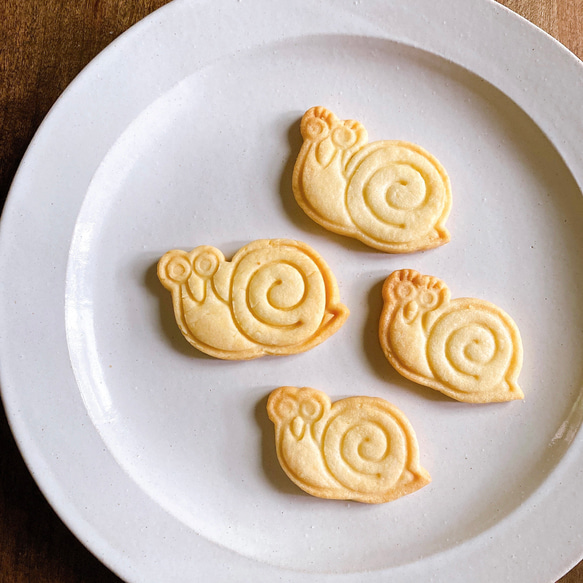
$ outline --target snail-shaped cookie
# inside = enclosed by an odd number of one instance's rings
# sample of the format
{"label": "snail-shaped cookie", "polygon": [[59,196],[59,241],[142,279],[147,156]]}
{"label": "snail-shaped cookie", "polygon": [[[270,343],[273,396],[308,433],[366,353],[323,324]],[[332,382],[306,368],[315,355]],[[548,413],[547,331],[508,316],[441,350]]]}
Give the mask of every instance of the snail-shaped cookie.
{"label": "snail-shaped cookie", "polygon": [[221,359],[246,360],[269,354],[277,355],[303,352],[321,343],[340,328],[348,316],[349,310],[340,303],[338,288],[334,275],[321,256],[303,242],[275,238],[274,240],[258,240],[240,249],[229,263],[219,250],[210,246],[199,246],[189,253],[179,250],[168,251],[158,263],[158,276],[163,285],[171,292],[176,320],[183,335],[194,347],[207,354]]}
{"label": "snail-shaped cookie", "polygon": [[416,491],[430,482],[430,475],[420,466],[418,446],[414,430],[402,412],[383,399],[368,397],[352,397],[332,403],[325,393],[309,388],[281,387],[270,394],[267,405],[268,414],[275,427],[276,452],[281,466],[290,479],[304,491],[316,497],[359,501],[367,503],[384,503]]}
{"label": "snail-shaped cookie", "polygon": [[441,164],[429,153],[417,145],[402,141],[379,141],[367,144],[367,132],[362,124],[353,120],[340,120],[330,111],[322,107],[314,107],[306,112],[301,121],[301,133],[304,141],[294,168],[292,184],[296,200],[309,217],[330,231],[355,238],[372,247],[390,253],[404,253],[433,248],[448,242],[450,237],[445,224],[451,205],[451,190],[449,178]]}
{"label": "snail-shaped cookie", "polygon": [[384,306],[380,317],[379,338],[385,355],[394,368],[403,376],[415,382],[432,388],[460,401],[478,403],[509,401],[525,397],[517,381],[522,364],[522,341],[517,326],[505,312],[490,302],[471,298],[450,299],[450,291],[443,281],[431,276],[422,275],[412,269],[392,272],[383,285]]}

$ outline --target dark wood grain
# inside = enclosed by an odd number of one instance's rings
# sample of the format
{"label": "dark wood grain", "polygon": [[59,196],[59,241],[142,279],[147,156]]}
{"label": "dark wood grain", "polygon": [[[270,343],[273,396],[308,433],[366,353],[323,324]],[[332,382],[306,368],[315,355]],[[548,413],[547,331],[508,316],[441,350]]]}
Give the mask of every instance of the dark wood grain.
{"label": "dark wood grain", "polygon": [[[109,43],[131,25],[169,0],[1,0],[0,5],[0,205],[4,200],[16,169],[35,131],[53,103],[80,70]],[[117,583],[121,581],[88,552],[61,522],[41,494],[26,467],[12,437],[4,413],[0,412],[0,583]],[[499,0],[505,5],[526,17],[563,43],[581,58],[583,54],[583,4],[578,0]],[[583,562],[561,579],[559,583],[583,583]]]}
{"label": "dark wood grain", "polygon": [[583,3],[579,0],[497,0],[500,4],[504,5],[534,23],[563,44],[581,59],[583,59]]}

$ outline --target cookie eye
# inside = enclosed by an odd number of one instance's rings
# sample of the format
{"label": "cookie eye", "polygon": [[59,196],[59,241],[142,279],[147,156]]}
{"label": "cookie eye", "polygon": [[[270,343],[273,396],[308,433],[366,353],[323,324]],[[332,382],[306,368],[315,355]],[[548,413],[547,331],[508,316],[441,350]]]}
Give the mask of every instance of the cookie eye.
{"label": "cookie eye", "polygon": [[305,126],[304,130],[305,132],[305,137],[308,139],[322,138],[326,136],[328,131],[328,127],[326,123],[321,119],[317,118],[311,118]]}
{"label": "cookie eye", "polygon": [[428,309],[434,308],[438,301],[438,296],[436,292],[428,290],[424,290],[419,297],[419,303],[425,308],[430,308]]}
{"label": "cookie eye", "polygon": [[297,402],[293,399],[289,397],[284,397],[277,403],[276,408],[276,414],[279,419],[287,419],[292,417],[296,415],[297,411]]}
{"label": "cookie eye", "polygon": [[323,409],[322,405],[315,399],[304,400],[300,405],[300,413],[303,418],[307,421],[311,421],[316,419],[320,417]]}
{"label": "cookie eye", "polygon": [[166,270],[166,276],[171,280],[177,283],[183,283],[187,280],[191,273],[192,269],[191,265],[186,254],[180,252],[176,252],[167,263]]}
{"label": "cookie eye", "polygon": [[218,257],[214,253],[208,252],[203,252],[197,256],[194,262],[194,267],[195,271],[199,276],[204,277],[208,277],[213,276],[216,271],[220,262]]}
{"label": "cookie eye", "polygon": [[416,289],[414,285],[410,282],[404,280],[396,289],[396,294],[398,298],[405,300],[413,298],[415,294]]}
{"label": "cookie eye", "polygon": [[356,141],[357,137],[356,133],[351,129],[344,126],[340,126],[335,129],[332,134],[332,139],[334,143],[338,146],[342,148],[348,148],[352,146]]}

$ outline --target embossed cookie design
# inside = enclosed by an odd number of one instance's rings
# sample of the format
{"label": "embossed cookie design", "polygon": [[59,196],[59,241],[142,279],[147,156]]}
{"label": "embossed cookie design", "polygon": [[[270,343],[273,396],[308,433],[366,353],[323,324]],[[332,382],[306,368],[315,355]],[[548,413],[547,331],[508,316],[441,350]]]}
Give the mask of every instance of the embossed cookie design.
{"label": "embossed cookie design", "polygon": [[158,262],[158,276],[161,282],[171,293],[176,320],[183,335],[195,348],[207,354],[221,359],[246,360],[268,355],[281,355],[297,353],[311,349],[325,340],[339,329],[349,315],[349,311],[340,301],[336,279],[322,257],[306,244],[294,240],[276,239],[272,240],[258,240],[240,249],[229,263],[220,250],[210,246],[199,246],[189,253],[179,250],[168,251]]}
{"label": "embossed cookie design", "polygon": [[459,401],[474,403],[499,402],[525,398],[517,382],[522,363],[523,350],[519,330],[509,315],[492,303],[480,299],[466,298],[450,300],[450,292],[445,283],[435,277],[423,275],[413,270],[400,270],[392,273],[386,280],[383,287],[384,306],[380,317],[379,332],[380,343],[388,360],[401,375],[415,382],[435,389]]}
{"label": "embossed cookie design", "polygon": [[417,145],[403,141],[379,141],[367,144],[367,132],[363,125],[353,120],[340,120],[331,112],[323,107],[314,107],[306,112],[301,121],[301,133],[304,141],[295,164],[292,182],[294,195],[299,205],[310,218],[330,231],[357,239],[372,247],[388,253],[407,253],[437,247],[451,240],[445,224],[451,207],[452,197],[449,177],[439,162],[429,153]]}
{"label": "embossed cookie design", "polygon": [[432,481],[428,472],[420,466],[417,440],[412,426],[401,411],[383,399],[368,397],[353,397],[332,403],[324,392],[309,388],[281,387],[271,392],[267,405],[268,416],[274,424],[277,456],[281,466],[290,479],[304,491],[316,497],[357,501],[367,503],[384,503],[416,491]]}

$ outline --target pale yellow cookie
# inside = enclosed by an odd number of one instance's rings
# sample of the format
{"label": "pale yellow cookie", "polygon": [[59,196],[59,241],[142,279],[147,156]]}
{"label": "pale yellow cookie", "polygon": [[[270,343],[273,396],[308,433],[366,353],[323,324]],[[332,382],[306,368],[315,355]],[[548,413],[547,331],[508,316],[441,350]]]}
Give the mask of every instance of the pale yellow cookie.
{"label": "pale yellow cookie", "polygon": [[309,388],[281,387],[271,392],[267,405],[268,414],[275,427],[276,452],[281,466],[290,479],[304,491],[316,497],[332,499],[353,500],[366,503],[384,503],[414,492],[432,481],[427,471],[420,466],[417,440],[412,426],[401,411],[383,399],[370,397],[351,397],[332,403],[324,392]]}
{"label": "pale yellow cookie", "polygon": [[330,111],[322,107],[314,107],[306,112],[301,121],[301,131],[304,141],[295,164],[292,182],[294,195],[299,205],[309,217],[330,231],[355,238],[372,247],[388,253],[405,253],[437,247],[449,241],[450,237],[445,225],[452,203],[450,182],[446,171],[432,155],[417,145],[402,141],[379,141],[367,144],[367,132],[362,124],[353,120],[340,120]]}
{"label": "pale yellow cookie", "polygon": [[392,273],[386,280],[383,287],[384,306],[380,317],[379,332],[380,343],[388,360],[401,375],[415,382],[435,389],[459,401],[475,403],[499,402],[525,398],[517,382],[522,363],[523,350],[519,330],[509,315],[495,305],[484,300],[469,298],[450,300],[450,291],[444,282],[434,277],[423,275],[413,270],[400,270]]}
{"label": "pale yellow cookie", "polygon": [[194,347],[207,354],[221,359],[248,360],[269,354],[282,355],[303,352],[321,343],[339,329],[348,317],[349,311],[340,301],[336,279],[322,257],[306,244],[288,239],[256,240],[240,249],[229,263],[218,249],[208,246],[199,246],[189,253],[179,250],[168,251],[158,262],[158,276],[163,285],[171,292],[176,320],[183,335]]}

